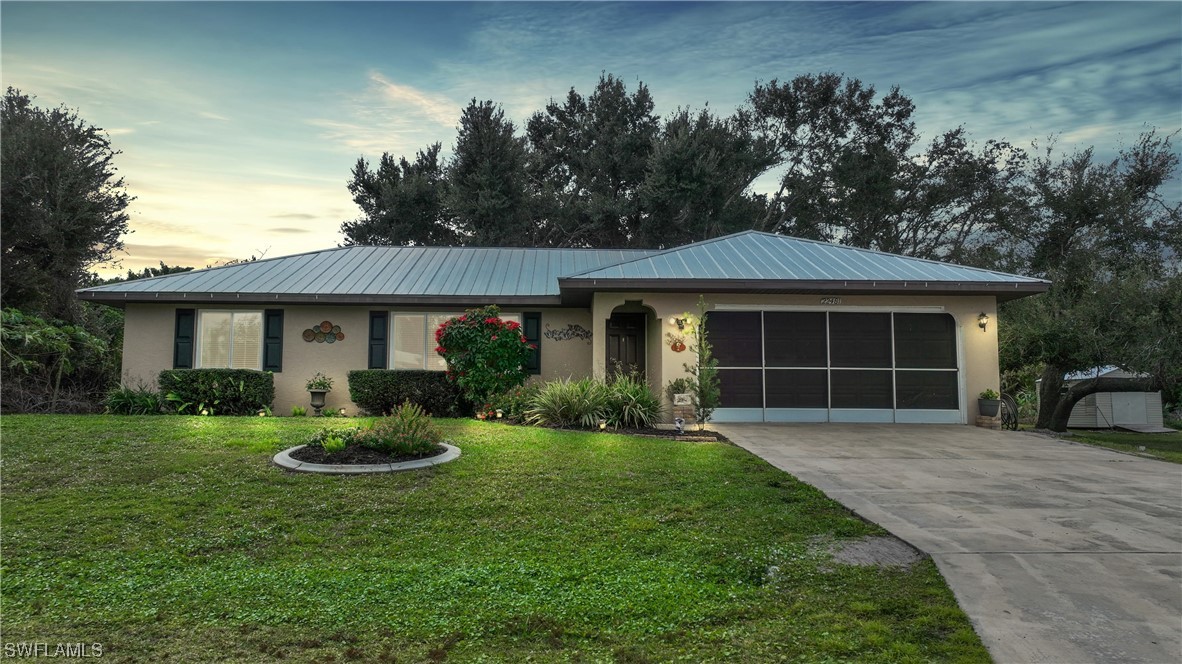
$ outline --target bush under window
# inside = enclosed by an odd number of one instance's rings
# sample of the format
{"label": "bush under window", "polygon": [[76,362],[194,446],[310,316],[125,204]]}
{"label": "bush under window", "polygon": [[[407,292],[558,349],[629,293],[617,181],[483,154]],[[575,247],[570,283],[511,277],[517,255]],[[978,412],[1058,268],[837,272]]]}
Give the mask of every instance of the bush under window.
{"label": "bush under window", "polygon": [[167,403],[166,408],[181,414],[230,415],[244,416],[257,415],[260,410],[270,409],[274,398],[274,381],[272,373],[248,369],[175,369],[162,371],[158,378],[159,388]]}
{"label": "bush under window", "polygon": [[421,370],[356,370],[348,372],[348,383],[351,400],[368,413],[374,415],[380,415],[392,412],[406,401],[417,405],[435,417],[461,417],[471,415],[472,405],[464,397],[460,388],[449,381],[443,372]]}

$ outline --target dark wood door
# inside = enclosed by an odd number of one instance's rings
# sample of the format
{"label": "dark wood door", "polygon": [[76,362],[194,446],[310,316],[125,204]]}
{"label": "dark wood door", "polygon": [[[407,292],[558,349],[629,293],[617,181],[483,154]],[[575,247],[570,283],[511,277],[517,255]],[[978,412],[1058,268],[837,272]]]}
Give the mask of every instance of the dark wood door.
{"label": "dark wood door", "polygon": [[634,372],[643,377],[645,370],[645,348],[644,343],[646,314],[614,314],[607,322],[606,330],[607,344],[607,372],[610,377],[620,370],[626,373]]}

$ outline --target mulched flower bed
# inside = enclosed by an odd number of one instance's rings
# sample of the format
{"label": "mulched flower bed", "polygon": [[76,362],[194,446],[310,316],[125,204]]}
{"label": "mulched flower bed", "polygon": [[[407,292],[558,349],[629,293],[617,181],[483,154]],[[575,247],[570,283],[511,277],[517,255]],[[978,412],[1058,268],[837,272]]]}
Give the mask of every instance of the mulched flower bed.
{"label": "mulched flower bed", "polygon": [[391,455],[358,445],[350,445],[340,452],[329,454],[322,447],[307,446],[289,453],[290,457],[296,460],[309,463],[335,465],[370,464],[386,464],[417,460],[429,458],[445,453],[447,449],[439,445],[430,453],[418,455]]}
{"label": "mulched flower bed", "polygon": [[[659,438],[690,442],[730,442],[728,438],[717,432],[709,430],[697,431],[691,426],[686,428],[683,434],[678,434],[674,429],[642,428],[613,428],[609,427],[602,432],[644,437]],[[589,432],[598,432],[598,429],[588,429],[573,427],[545,427],[550,429]]]}
{"label": "mulched flower bed", "polygon": [[675,430],[651,428],[641,429],[629,429],[623,428],[615,429],[609,428],[604,432],[645,437],[661,438],[684,441],[705,442],[729,442],[728,438],[717,432],[708,430],[698,431],[688,426],[682,434],[678,434]]}

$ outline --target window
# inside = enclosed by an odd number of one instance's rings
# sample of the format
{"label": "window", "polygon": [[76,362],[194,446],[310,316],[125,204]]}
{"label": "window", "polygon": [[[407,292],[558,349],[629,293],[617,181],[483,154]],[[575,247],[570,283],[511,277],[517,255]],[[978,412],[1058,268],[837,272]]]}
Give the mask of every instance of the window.
{"label": "window", "polygon": [[263,330],[263,315],[261,311],[200,311],[199,315],[198,352],[198,368],[237,368],[262,370]]}
{"label": "window", "polygon": [[[447,313],[394,313],[393,316],[390,368],[397,370],[417,369],[422,370],[443,371],[447,370],[446,361],[436,351],[435,332],[442,323],[451,318],[460,316],[463,312]],[[515,321],[520,323],[521,315],[502,313],[500,317],[505,321]]]}

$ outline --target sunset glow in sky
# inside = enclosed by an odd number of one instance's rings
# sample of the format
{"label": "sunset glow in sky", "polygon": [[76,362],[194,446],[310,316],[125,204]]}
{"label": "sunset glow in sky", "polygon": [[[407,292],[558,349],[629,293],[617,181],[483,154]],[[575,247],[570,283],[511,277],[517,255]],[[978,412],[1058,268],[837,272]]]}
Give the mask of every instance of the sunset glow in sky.
{"label": "sunset glow in sky", "polygon": [[726,114],[743,102],[755,81],[826,71],[843,72],[885,90],[895,84],[916,101],[918,125],[925,138],[963,123],[977,141],[1003,137],[1022,145],[1058,133],[1060,147],[1095,145],[1108,156],[1148,125],[1170,132],[1182,128],[1182,3],[658,3],[442,3],[6,3],[0,4],[2,82],[35,96],[38,106],[74,106],[86,120],[106,129],[121,154],[116,163],[135,198],[122,269],[165,263],[197,266],[264,253],[270,257],[334,246],[340,242],[339,224],[358,215],[345,186],[356,158],[411,153],[437,140],[450,149],[461,108],[473,97],[501,102],[518,126],[552,97],[562,97],[571,86],[588,94],[602,71],[649,85],[661,115],[685,105]]}

